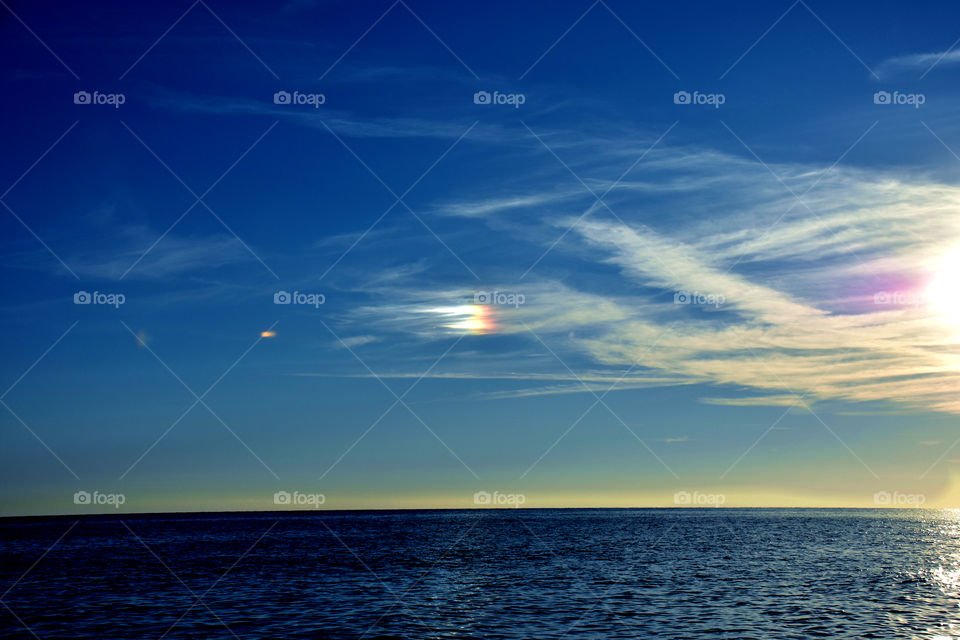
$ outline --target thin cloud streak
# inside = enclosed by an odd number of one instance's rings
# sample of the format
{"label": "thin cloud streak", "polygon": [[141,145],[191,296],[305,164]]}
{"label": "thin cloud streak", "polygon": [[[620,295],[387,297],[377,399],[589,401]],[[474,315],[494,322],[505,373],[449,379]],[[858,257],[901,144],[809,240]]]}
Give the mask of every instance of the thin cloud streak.
{"label": "thin cloud streak", "polygon": [[960,50],[952,50],[942,52],[915,54],[909,54],[888,58],[876,67],[876,72],[881,78],[885,79],[907,73],[921,71],[924,75],[935,67],[960,64]]}

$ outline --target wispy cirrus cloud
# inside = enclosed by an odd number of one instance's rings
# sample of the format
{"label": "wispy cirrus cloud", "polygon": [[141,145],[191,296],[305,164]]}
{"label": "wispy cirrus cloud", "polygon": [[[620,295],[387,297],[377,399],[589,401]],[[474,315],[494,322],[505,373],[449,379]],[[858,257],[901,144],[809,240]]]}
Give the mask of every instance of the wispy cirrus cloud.
{"label": "wispy cirrus cloud", "polygon": [[[605,221],[582,224],[577,231],[592,245],[606,252],[609,260],[620,267],[625,277],[643,284],[722,293],[729,311],[721,321],[707,321],[687,313],[676,330],[668,333],[653,350],[649,340],[662,324],[642,314],[613,328],[609,333],[583,343],[601,362],[610,365],[634,363],[705,382],[737,385],[776,393],[769,404],[783,404],[783,393],[860,401],[890,400],[951,412],[960,411],[957,393],[960,388],[960,358],[949,352],[949,345],[957,345],[960,328],[928,306],[889,309],[872,305],[856,312],[839,313],[828,310],[818,300],[791,294],[789,288],[756,283],[756,276],[734,275],[701,259],[689,247],[671,246],[650,232],[637,232]],[[801,271],[781,269],[799,279],[806,277]],[[797,288],[810,289],[809,283]]]}
{"label": "wispy cirrus cloud", "polygon": [[883,61],[874,69],[881,78],[885,79],[903,74],[920,72],[924,74],[938,66],[952,66],[960,64],[960,50],[948,50],[943,52],[929,53],[909,54],[889,58]]}
{"label": "wispy cirrus cloud", "polygon": [[[225,233],[196,235],[172,233],[166,234],[144,225],[126,225],[112,224],[97,243],[76,244],[63,252],[63,259],[79,277],[106,280],[155,280],[183,276],[195,276],[209,274],[214,270],[245,263],[255,263],[255,259],[238,238]],[[53,268],[45,251],[33,249],[18,255],[17,264],[30,269],[47,270]],[[58,243],[70,244],[66,238]]]}
{"label": "wispy cirrus cloud", "polygon": [[[716,152],[667,147],[652,153],[641,169],[645,179],[587,180],[599,192],[607,185],[613,216],[590,195],[563,187],[540,173],[528,182],[542,187],[438,204],[435,212],[465,212],[479,224],[490,224],[500,236],[524,225],[526,231],[510,236],[523,247],[515,264],[498,265],[500,272],[519,272],[547,247],[563,255],[562,268],[552,264],[550,280],[533,273],[524,279],[504,277],[483,287],[524,291],[528,303],[516,309],[496,309],[496,335],[526,340],[524,350],[560,367],[555,358],[596,368],[610,385],[629,370],[626,385],[647,384],[628,377],[659,379],[665,384],[697,383],[751,390],[754,395],[709,400],[714,403],[743,406],[801,406],[828,398],[859,402],[887,401],[953,413],[960,412],[960,358],[956,354],[960,325],[936,300],[923,299],[930,281],[943,275],[943,257],[960,247],[960,188],[918,176],[852,168],[823,169],[797,164],[767,165]],[[458,331],[444,326],[429,310],[448,304],[470,305],[471,288],[452,286],[442,290],[408,289],[402,301],[393,289],[391,306],[374,305],[356,312],[374,323],[429,339]],[[504,392],[510,396],[582,392],[583,384],[557,384]],[[724,302],[712,308],[696,304],[673,304],[677,290],[721,296]],[[491,351],[470,367],[499,366],[518,357]],[[619,148],[604,156],[612,167],[625,156]],[[658,218],[664,210],[677,212],[666,225]],[[589,160],[603,174],[597,154]]]}
{"label": "wispy cirrus cloud", "polygon": [[700,402],[710,405],[721,406],[781,406],[790,407],[795,406],[802,407],[806,406],[802,396],[789,394],[782,394],[778,395],[754,396],[721,398],[711,397],[706,397],[700,398]]}
{"label": "wispy cirrus cloud", "polygon": [[[326,132],[328,127],[340,135],[359,138],[433,138],[453,141],[461,137],[474,121],[476,114],[468,109],[471,104],[465,101],[461,120],[433,117],[428,113],[418,116],[393,117],[389,116],[362,116],[349,110],[325,107],[321,110],[305,110],[274,104],[270,94],[265,94],[261,100],[243,97],[202,96],[165,91],[157,92],[151,103],[155,107],[172,111],[196,114],[221,115],[253,115],[267,117],[299,126]],[[507,144],[517,141],[517,134],[512,128],[493,122],[485,122],[477,125],[470,131],[470,141]]]}
{"label": "wispy cirrus cloud", "polygon": [[254,260],[239,239],[225,234],[201,237],[167,235],[150,252],[146,251],[156,238],[146,233],[137,234],[150,241],[137,244],[128,244],[123,251],[100,251],[72,257],[69,262],[78,274],[85,277],[108,279],[118,279],[129,271],[129,277],[136,279],[157,279],[196,273]]}

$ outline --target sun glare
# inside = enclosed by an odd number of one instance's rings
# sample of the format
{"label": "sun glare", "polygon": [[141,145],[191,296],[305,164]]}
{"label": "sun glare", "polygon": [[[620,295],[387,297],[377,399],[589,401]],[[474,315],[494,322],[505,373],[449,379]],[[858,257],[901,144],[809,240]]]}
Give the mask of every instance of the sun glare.
{"label": "sun glare", "polygon": [[926,292],[927,301],[931,308],[953,324],[960,325],[960,275],[960,249],[955,249],[944,257],[940,262],[933,279],[927,287]]}

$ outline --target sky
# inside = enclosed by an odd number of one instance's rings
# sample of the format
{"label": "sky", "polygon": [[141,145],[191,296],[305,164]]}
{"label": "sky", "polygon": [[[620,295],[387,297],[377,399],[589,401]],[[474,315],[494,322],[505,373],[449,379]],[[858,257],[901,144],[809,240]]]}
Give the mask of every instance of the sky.
{"label": "sky", "polygon": [[0,13],[0,145],[0,305],[0,515],[299,508],[679,506],[960,506],[960,110],[958,9],[953,3],[694,2],[335,2],[29,3],[4,1]]}

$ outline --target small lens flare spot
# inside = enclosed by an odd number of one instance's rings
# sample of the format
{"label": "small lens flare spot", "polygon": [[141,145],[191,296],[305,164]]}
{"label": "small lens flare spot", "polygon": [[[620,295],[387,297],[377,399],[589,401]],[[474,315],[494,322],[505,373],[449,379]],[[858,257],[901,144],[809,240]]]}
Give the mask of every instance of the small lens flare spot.
{"label": "small lens flare spot", "polygon": [[262,337],[260,338],[272,338],[276,336],[277,335],[275,331],[270,330],[266,330],[261,332],[260,336]]}

